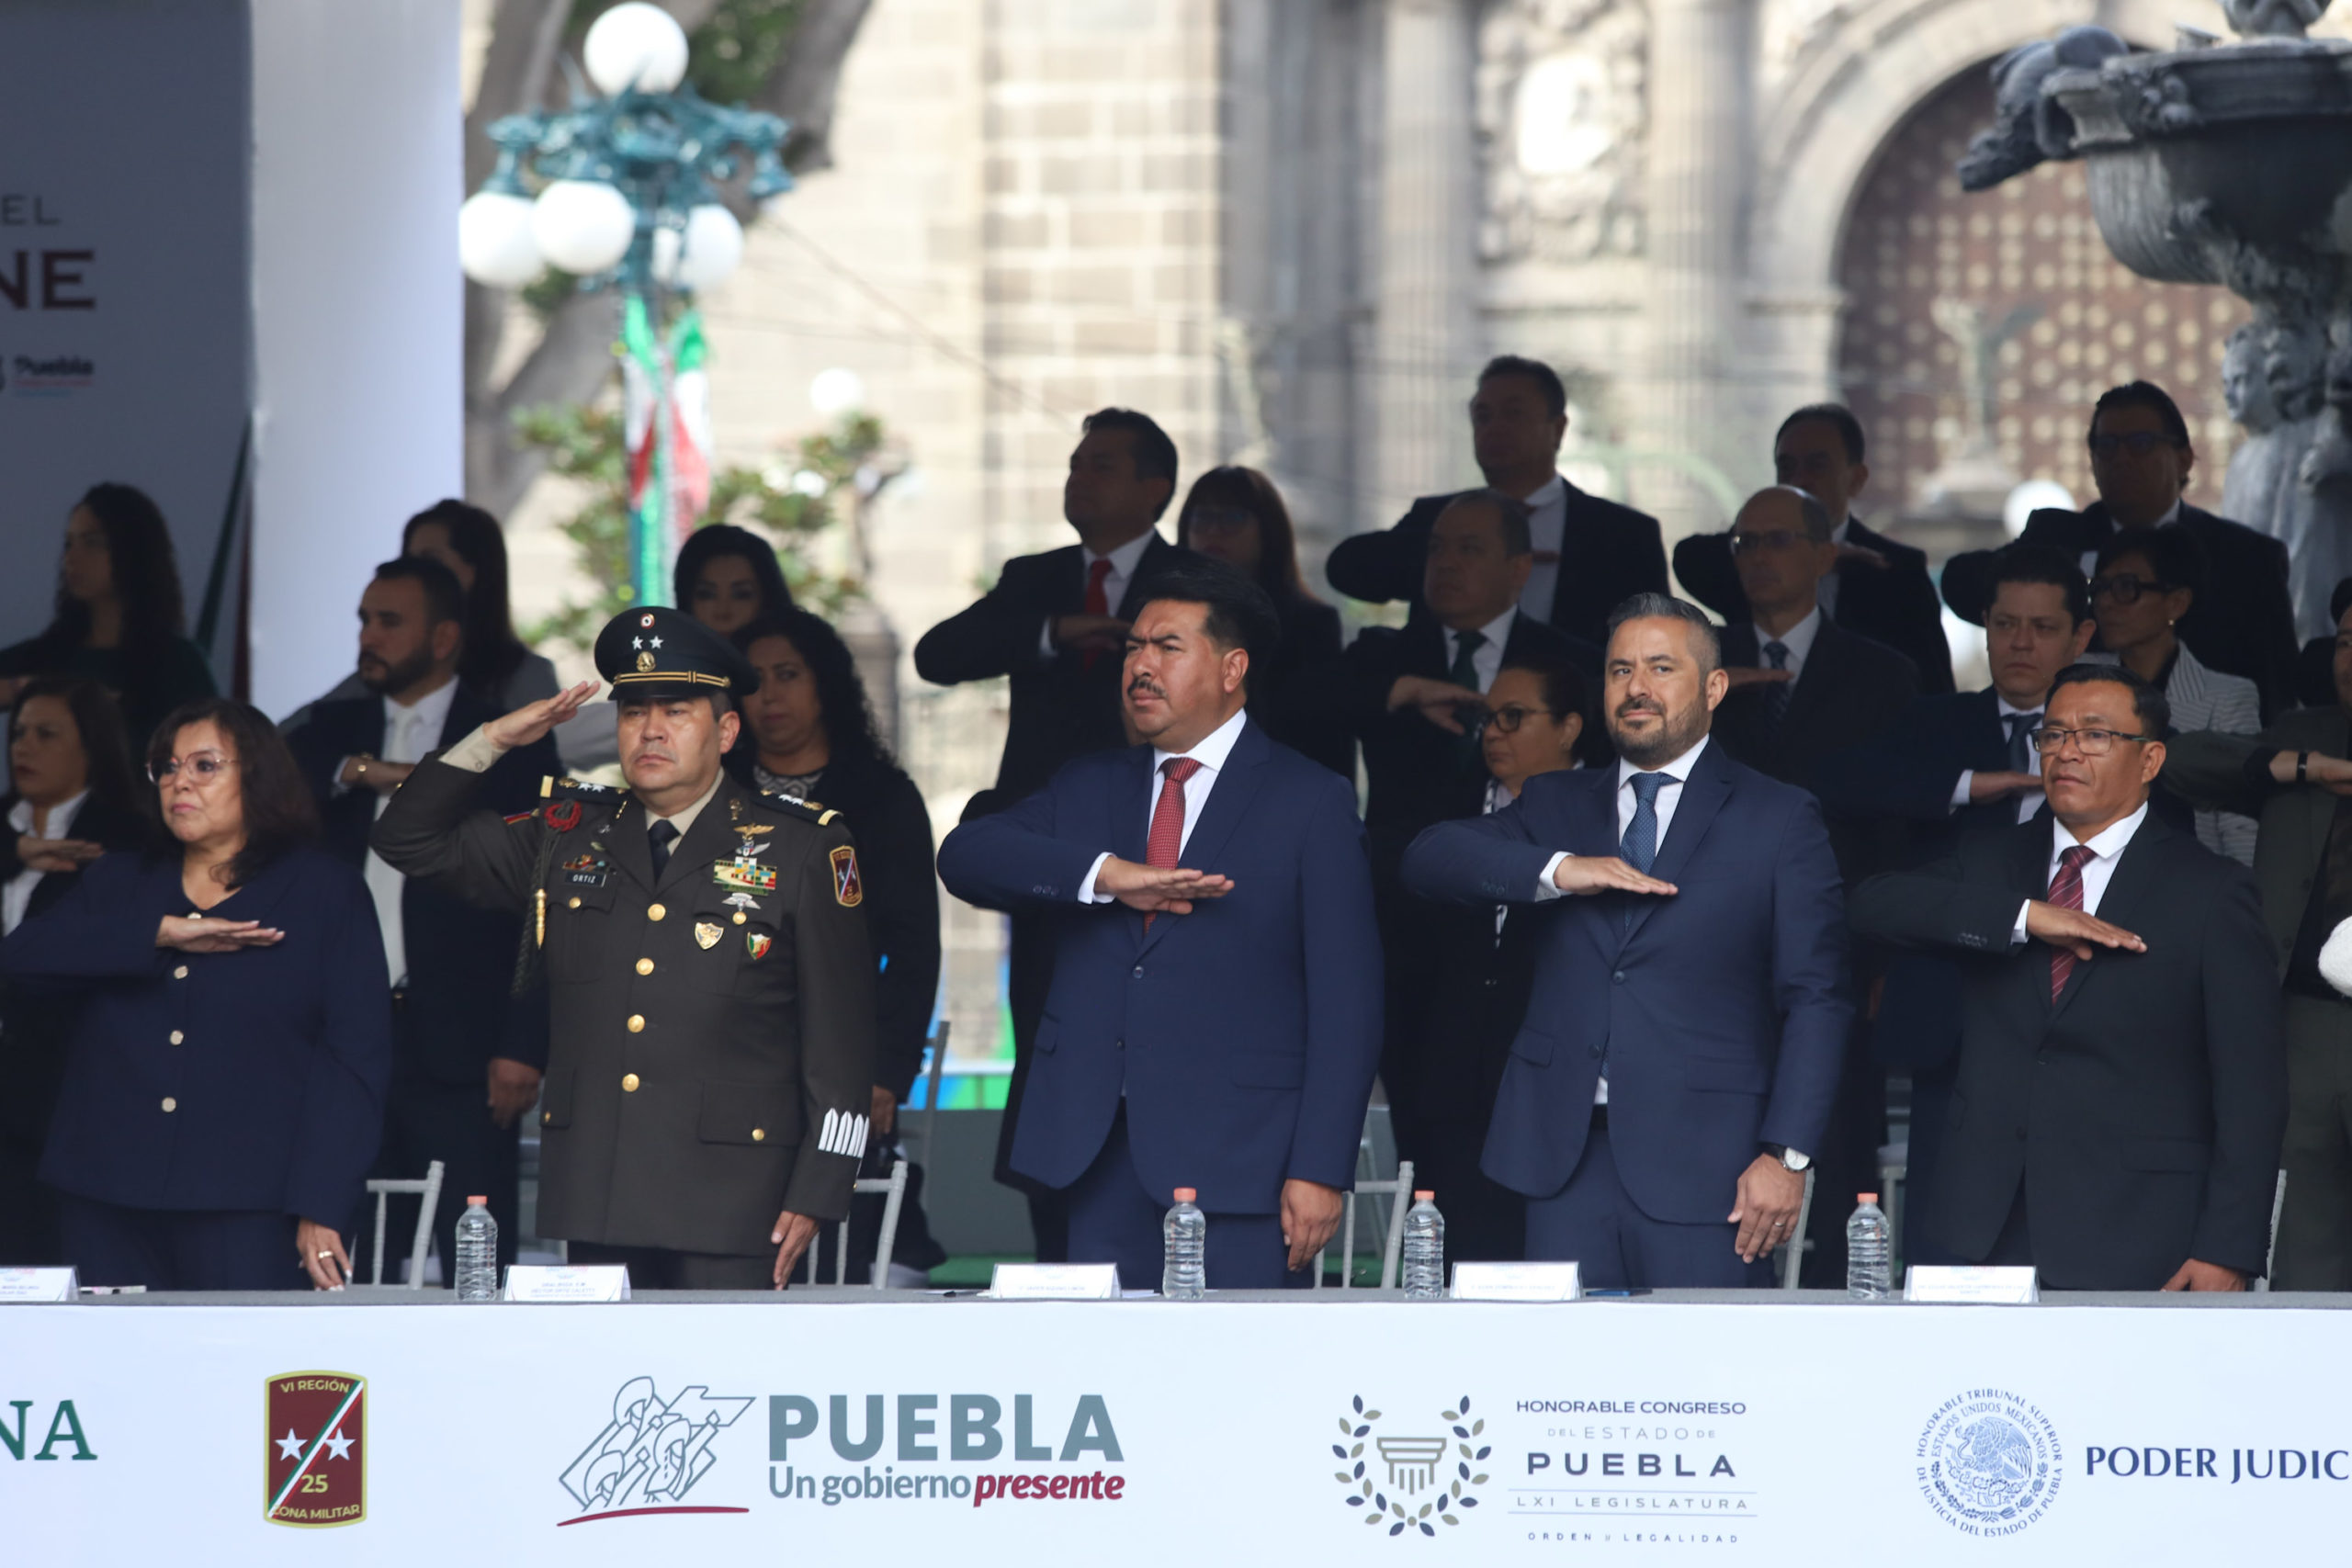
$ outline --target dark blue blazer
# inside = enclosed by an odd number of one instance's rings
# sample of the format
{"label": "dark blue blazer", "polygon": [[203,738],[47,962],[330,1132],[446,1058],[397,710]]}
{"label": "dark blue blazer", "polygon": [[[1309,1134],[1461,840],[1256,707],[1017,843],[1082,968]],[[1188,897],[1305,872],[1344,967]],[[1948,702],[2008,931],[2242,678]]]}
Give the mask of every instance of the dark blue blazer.
{"label": "dark blue blazer", "polygon": [[189,914],[179,855],[107,854],[83,872],[70,894],[0,942],[0,974],[85,991],[40,1172],[41,1180],[73,1194],[141,1210],[276,1212],[339,1225],[362,1200],[364,1178],[377,1152],[391,1056],[389,981],[375,911],[360,874],[322,850],[304,847],[283,855],[209,912],[208,918],[258,920],[287,932],[277,946],[209,955],[157,947],[154,937],[164,916]]}
{"label": "dark blue blazer", "polygon": [[[1822,1149],[1852,1016],[1840,878],[1818,806],[1811,795],[1745,767],[1712,741],[1690,771],[1653,871],[1680,891],[1667,898],[1609,893],[1549,901],[1539,907],[1534,989],[1502,1080],[1482,1167],[1498,1183],[1534,1198],[1559,1193],[1581,1159],[1606,1050],[1611,1150],[1624,1188],[1645,1214],[1673,1224],[1721,1224],[1734,1206],[1737,1178],[1769,1141],[1810,1153]],[[1407,888],[1427,897],[1480,905],[1529,902],[1553,853],[1618,856],[1615,767],[1535,775],[1512,807],[1481,818],[1440,824],[1419,835],[1402,866]]]}
{"label": "dark blue blazer", "polygon": [[1155,1194],[1191,1185],[1209,1212],[1272,1213],[1287,1178],[1350,1188],[1381,1042],[1381,961],[1365,840],[1350,784],[1247,723],[1218,775],[1180,863],[1232,876],[1232,892],[1153,921],[1121,904],[1079,906],[1074,898],[1097,855],[1143,862],[1153,792],[1150,746],[1085,757],[1062,767],[1046,788],[1001,814],[965,823],[947,837],[938,859],[949,892],[988,908],[1050,911],[1055,918],[1056,964],[1011,1156],[1014,1169],[1053,1189],[1075,1183],[1102,1149],[1125,1091],[1136,1168]]}

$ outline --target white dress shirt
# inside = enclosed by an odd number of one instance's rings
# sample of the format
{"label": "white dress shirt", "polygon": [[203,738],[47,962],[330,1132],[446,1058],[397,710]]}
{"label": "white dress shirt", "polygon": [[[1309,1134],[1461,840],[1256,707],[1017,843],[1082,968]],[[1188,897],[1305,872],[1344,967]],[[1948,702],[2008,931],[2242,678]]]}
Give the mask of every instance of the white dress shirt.
{"label": "white dress shirt", "polygon": [[[1822,614],[1834,620],[1840,581],[1838,572],[1834,569],[1820,580],[1816,591],[1817,604]],[[1833,545],[1842,547],[1848,542],[1853,520],[1849,514],[1833,528],[1831,538]]]}
{"label": "white dress shirt", "polygon": [[[1530,530],[1532,547],[1538,558],[1521,596],[1520,608],[1539,621],[1549,621],[1556,592],[1559,571],[1558,557],[1564,544],[1566,484],[1557,473],[1537,490],[1521,500],[1531,509]],[[1543,558],[1547,552],[1553,558]]]}
{"label": "white dress shirt", "polygon": [[[2148,806],[2144,801],[2140,808],[2088,840],[2079,840],[2064,824],[2053,822],[2052,842],[2046,864],[2045,887],[2058,875],[2064,851],[2079,843],[2092,850],[2094,857],[2080,867],[2084,913],[2096,917],[2120,856],[2148,815]],[[2022,946],[2028,940],[2027,919],[2032,898],[2021,903],[2012,931],[2012,946]]]}
{"label": "white dress shirt", "polygon": [[[1164,780],[1160,770],[1172,757],[1188,756],[1202,764],[1182,785],[1185,812],[1179,846],[1180,856],[1201,816],[1214,785],[1246,723],[1246,712],[1238,711],[1188,752],[1170,752],[1155,748],[1152,759],[1152,783],[1148,789],[1145,822],[1146,842]],[[1114,903],[1116,897],[1097,892],[1094,882],[1110,853],[1098,854],[1076,895],[1080,903]]]}
{"label": "white dress shirt", "polygon": [[[2042,790],[2033,789],[2016,796],[2016,821],[2020,825],[2030,820],[2040,808],[2045,797]],[[1974,774],[1974,770],[1962,770],[1959,775],[1948,807],[1953,811],[1971,805],[1970,793]],[[2040,715],[2045,710],[2041,707],[2028,709],[2017,707],[1996,694],[1996,712],[2006,739],[2009,720],[2013,716],[2023,714]]]}
{"label": "white dress shirt", "polygon": [[[388,762],[413,763],[422,761],[437,744],[458,687],[454,677],[405,708],[387,695],[381,698],[385,725],[380,759]],[[390,977],[396,988],[406,982],[407,971],[401,898],[405,878],[371,849],[367,855],[365,876],[378,916]],[[379,818],[389,802],[389,795],[378,794],[374,814]]]}
{"label": "white dress shirt", "polygon": [[[1081,551],[1083,565],[1081,581],[1091,574],[1092,565],[1100,559],[1111,562],[1111,569],[1102,581],[1107,614],[1116,615],[1139,560],[1158,534],[1155,527],[1102,556],[1084,547]],[[1042,657],[1051,660],[1058,653],[1053,639],[1054,617],[1047,617],[1041,629],[1040,650]]]}
{"label": "white dress shirt", "polygon": [[[1476,687],[1482,694],[1489,690],[1500,669],[1508,638],[1521,610],[1515,606],[1478,629],[1484,639],[1472,654]],[[1451,628],[1443,628],[1443,636],[1448,671],[1459,656],[1462,633]]]}
{"label": "white dress shirt", "polygon": [[[0,886],[0,936],[14,932],[26,918],[31,895],[46,873],[28,866]],[[87,788],[49,809],[39,836],[52,840],[69,837],[72,822],[89,795]],[[6,820],[13,836],[21,837],[34,832],[34,805],[21,798],[9,810]]]}
{"label": "white dress shirt", "polygon": [[1758,641],[1759,667],[1770,669],[1771,663],[1763,651],[1764,644],[1772,641],[1779,641],[1787,650],[1785,664],[1792,683],[1799,679],[1822,625],[1824,613],[1817,601],[1815,607],[1790,630],[1776,637],[1767,633],[1759,624],[1752,626]]}

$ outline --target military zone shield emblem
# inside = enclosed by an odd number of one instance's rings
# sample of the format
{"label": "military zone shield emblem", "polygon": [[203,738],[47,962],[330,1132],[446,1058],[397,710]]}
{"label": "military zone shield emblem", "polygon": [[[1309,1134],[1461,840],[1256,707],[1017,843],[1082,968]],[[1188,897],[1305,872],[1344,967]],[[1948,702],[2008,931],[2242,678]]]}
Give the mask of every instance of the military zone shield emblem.
{"label": "military zone shield emblem", "polygon": [[327,1528],[359,1523],[366,1517],[366,1379],[334,1371],[303,1371],[270,1377],[265,1384],[266,1445],[265,1519],[272,1524],[300,1528]]}

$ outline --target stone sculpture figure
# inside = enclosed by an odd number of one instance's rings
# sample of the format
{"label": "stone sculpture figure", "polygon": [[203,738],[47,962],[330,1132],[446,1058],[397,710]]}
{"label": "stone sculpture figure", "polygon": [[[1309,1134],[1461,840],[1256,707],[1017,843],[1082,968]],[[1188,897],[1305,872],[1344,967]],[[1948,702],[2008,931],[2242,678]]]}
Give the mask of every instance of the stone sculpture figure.
{"label": "stone sculpture figure", "polygon": [[2250,39],[2261,37],[2302,38],[2328,9],[2329,0],[2223,0],[2224,14],[2241,37]]}
{"label": "stone sculpture figure", "polygon": [[2269,334],[2265,369],[2269,389],[2280,423],[2275,434],[2279,467],[2272,513],[2267,523],[2240,519],[2282,540],[2290,554],[2290,590],[2301,635],[2316,636],[2334,627],[2326,605],[2341,570],[2342,493],[2325,493],[2312,477],[2315,451],[2334,420],[2326,401],[2327,333],[2314,318],[2293,315],[2281,318]]}
{"label": "stone sculpture figure", "polygon": [[1996,123],[1974,139],[1958,168],[1963,189],[1973,192],[1987,189],[2049,159],[2071,157],[2075,151],[2075,127],[2071,116],[2041,92],[2045,82],[2055,71],[2095,67],[2108,58],[2128,52],[2127,42],[2108,28],[2092,26],[2067,28],[2055,40],[2038,40],[2015,49],[1992,66],[1996,99]]}
{"label": "stone sculpture figure", "polygon": [[2227,341],[2223,364],[2223,394],[2229,414],[2245,434],[2231,457],[2222,492],[2221,514],[2267,533],[2275,526],[2278,487],[2294,468],[2282,459],[2281,422],[2267,379],[2267,342],[2273,324],[2259,317],[2237,329]]}

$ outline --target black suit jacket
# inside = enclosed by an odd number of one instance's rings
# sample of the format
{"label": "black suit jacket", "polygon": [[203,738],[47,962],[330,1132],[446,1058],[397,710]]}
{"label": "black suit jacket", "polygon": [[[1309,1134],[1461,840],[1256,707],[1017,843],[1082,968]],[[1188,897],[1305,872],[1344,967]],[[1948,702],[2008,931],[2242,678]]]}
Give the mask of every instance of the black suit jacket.
{"label": "black suit jacket", "polygon": [[[2206,556],[2208,581],[2177,629],[2182,641],[2209,668],[2254,681],[2260,692],[2266,721],[2295,705],[2300,649],[2288,585],[2289,555],[2283,543],[2244,525],[2184,503],[2177,523],[2195,536]],[[2118,530],[2102,502],[2077,513],[2048,508],[2032,513],[2019,541],[2053,547],[2072,559],[2102,547]],[[1945,565],[1942,580],[1944,598],[1956,614],[1980,625],[1988,598],[1994,551],[1974,551],[1956,556]]]}
{"label": "black suit jacket", "polygon": [[1963,840],[1953,855],[1918,872],[1872,878],[1849,902],[1857,933],[1891,943],[1938,949],[1957,957],[1963,974],[1963,1045],[1929,1224],[1941,1242],[1970,1260],[1988,1256],[2023,1185],[2035,1261],[2046,1283],[2065,1290],[2155,1290],[2190,1258],[2258,1275],[2264,1269],[2287,1104],[2284,1051],[2274,955],[2251,874],[2149,815],[2120,856],[2097,915],[2145,939],[2147,953],[2108,952],[2077,965],[2054,1003],[2050,994],[2052,948],[2036,941],[2013,949],[2010,935],[2021,901],[2046,897],[2052,826],[2041,821]]}
{"label": "black suit jacket", "polygon": [[1342,657],[1342,626],[1338,609],[1317,601],[1283,595],[1274,599],[1281,622],[1281,640],[1261,669],[1253,666],[1250,677],[1249,714],[1271,737],[1351,780],[1355,771],[1355,740],[1345,716],[1328,700],[1328,678]]}
{"label": "black suit jacket", "polygon": [[[1566,486],[1565,523],[1555,595],[1548,619],[1552,626],[1597,646],[1606,645],[1606,619],[1618,604],[1636,592],[1668,591],[1667,564],[1658,521],[1628,507],[1589,494]],[[1453,494],[1418,498],[1405,517],[1387,531],[1355,536],[1340,543],[1327,558],[1327,576],[1334,590],[1371,604],[1402,600],[1411,604],[1414,623],[1426,619],[1421,592],[1430,529]]]}
{"label": "black suit jacket", "polygon": [[[505,1058],[544,1069],[548,1047],[548,996],[544,987],[512,994],[522,922],[513,910],[479,908],[440,886],[413,877],[403,885],[401,908],[409,980],[395,1041],[403,1071],[451,1087],[482,1084],[490,1059]],[[334,792],[333,780],[345,758],[380,752],[386,738],[382,698],[373,695],[314,704],[310,720],[287,739],[318,805],[326,851],[363,873],[379,796],[365,787]],[[483,776],[481,801],[503,816],[536,807],[542,778],[562,772],[553,739],[544,739],[505,753]],[[435,748],[445,749],[499,714],[467,686],[458,686]]]}
{"label": "black suit jacket", "polygon": [[[1063,764],[1080,756],[1126,745],[1118,686],[1122,660],[1115,649],[1101,653],[1089,664],[1080,649],[1060,649],[1049,658],[1041,653],[1041,633],[1049,618],[1082,612],[1086,573],[1083,547],[1073,545],[1006,561],[997,582],[978,603],[926,632],[915,647],[915,669],[924,680],[942,686],[1001,676],[1011,677],[1011,710],[1008,732],[995,787],[975,798],[965,815],[978,817],[1010,805],[1043,787]],[[1174,564],[1198,558],[1154,534],[1113,614],[1130,621],[1148,600],[1151,578]]]}
{"label": "black suit jacket", "polygon": [[[1835,624],[1847,631],[1876,641],[1905,656],[1916,669],[1919,689],[1932,695],[1955,690],[1950,649],[1941,621],[1941,608],[1923,550],[1896,542],[1849,518],[1848,543],[1874,551],[1889,562],[1883,569],[1849,558],[1836,568]],[[1674,571],[1687,593],[1734,624],[1747,622],[1752,615],[1730,555],[1727,532],[1690,536],[1678,542],[1673,552]]]}

